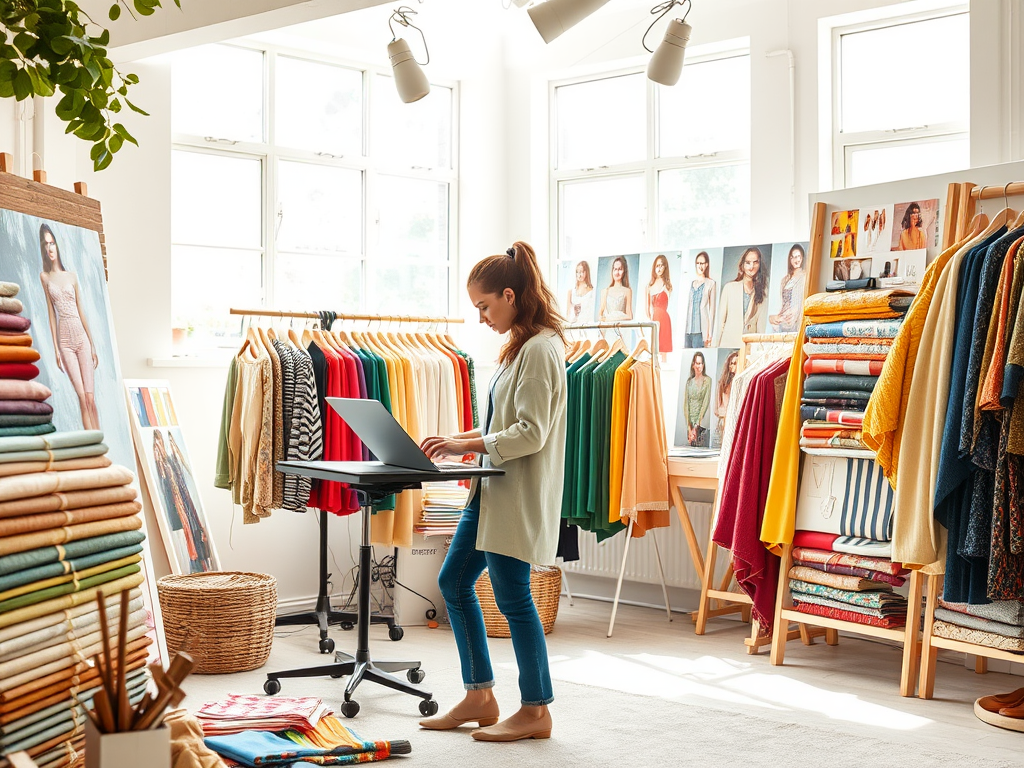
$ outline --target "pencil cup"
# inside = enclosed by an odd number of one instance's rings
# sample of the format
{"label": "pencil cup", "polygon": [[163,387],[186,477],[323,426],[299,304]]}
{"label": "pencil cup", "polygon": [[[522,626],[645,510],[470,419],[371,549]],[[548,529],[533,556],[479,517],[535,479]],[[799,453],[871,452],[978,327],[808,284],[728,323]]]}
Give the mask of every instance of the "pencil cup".
{"label": "pencil cup", "polygon": [[98,731],[89,719],[85,726],[86,737],[85,754],[85,768],[170,768],[171,756],[169,729],[165,726],[151,730],[133,731],[105,734]]}

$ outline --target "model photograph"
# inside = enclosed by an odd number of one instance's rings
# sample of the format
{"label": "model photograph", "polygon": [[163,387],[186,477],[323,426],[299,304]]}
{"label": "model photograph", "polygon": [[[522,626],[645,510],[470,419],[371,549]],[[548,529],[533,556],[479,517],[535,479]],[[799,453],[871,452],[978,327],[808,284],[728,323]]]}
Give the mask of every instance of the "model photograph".
{"label": "model photograph", "polygon": [[[712,257],[708,250],[699,250],[693,258],[693,278],[687,282],[687,303],[684,315],[686,325],[685,338],[685,347],[690,348],[710,347],[712,343],[717,298],[717,283],[712,277],[713,264]],[[718,257],[716,266],[721,266],[721,253],[719,250]]]}
{"label": "model photograph", "polygon": [[859,231],[858,232],[859,216],[859,210],[834,211],[831,217],[830,240],[830,258],[847,258],[855,256],[857,252]]}
{"label": "model photograph", "polygon": [[938,221],[938,199],[931,199],[898,204],[895,207],[894,219],[895,223],[892,233],[891,250],[896,251],[918,250],[935,246]]}
{"label": "model photograph", "polygon": [[[564,297],[564,314],[567,324],[572,325],[590,323],[595,322],[595,307],[596,291],[593,284],[591,264],[586,259],[575,262],[564,262],[560,265],[559,278],[559,286],[560,292]],[[571,287],[565,288],[567,276],[571,281]]]}
{"label": "model photograph", "polygon": [[710,434],[712,395],[712,380],[708,366],[708,358],[714,356],[714,351],[705,352],[698,350],[691,355],[688,351],[684,353],[684,362],[688,362],[685,375],[681,377],[676,428],[675,445],[696,448],[710,448]]}
{"label": "model photograph", "polygon": [[681,277],[681,254],[677,252],[641,254],[639,271],[645,276],[643,294],[644,320],[658,322],[658,345],[661,362],[665,363],[675,346],[674,339],[676,316],[678,301],[675,281]]}
{"label": "model photograph", "polygon": [[599,322],[617,322],[632,321],[635,317],[634,292],[631,286],[631,275],[637,275],[639,268],[639,254],[625,256],[603,257],[599,258],[598,285],[602,286],[598,316]]}
{"label": "model photograph", "polygon": [[769,323],[774,332],[785,333],[794,332],[798,329],[802,316],[803,299],[806,294],[806,272],[805,268],[807,243],[780,243],[772,246],[772,274],[778,276],[776,287],[769,298]]}
{"label": "model photograph", "polygon": [[720,366],[714,388],[713,408],[714,418],[710,447],[716,449],[721,447],[725,428],[725,421],[731,395],[733,382],[738,371],[739,357],[739,350],[719,350],[719,359],[722,359],[724,353],[728,352]]}
{"label": "model photograph", "polygon": [[[723,255],[723,286],[718,307],[712,346],[737,348],[741,346],[743,334],[764,333],[767,326],[767,302],[770,265],[764,257],[764,253],[771,253],[771,245],[726,248]],[[731,268],[735,270],[728,283],[724,281]]]}

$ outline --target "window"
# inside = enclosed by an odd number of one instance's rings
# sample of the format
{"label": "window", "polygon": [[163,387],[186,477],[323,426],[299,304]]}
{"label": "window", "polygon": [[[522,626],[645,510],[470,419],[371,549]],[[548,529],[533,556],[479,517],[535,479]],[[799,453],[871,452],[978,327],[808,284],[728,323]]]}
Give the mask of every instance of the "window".
{"label": "window", "polygon": [[[399,102],[391,77],[375,70],[295,54],[268,46],[250,47],[243,43],[202,46],[176,55],[172,63],[172,322],[176,339],[188,336],[176,353],[191,353],[238,344],[241,323],[227,312],[232,307],[443,315],[449,311],[450,275],[454,272],[453,217],[458,189],[453,136],[455,89],[433,84],[430,96],[409,106]],[[206,73],[231,67],[232,87],[223,89]]]}
{"label": "window", "polygon": [[836,187],[858,186],[969,168],[969,14],[963,10],[946,11],[939,15],[913,17],[833,29],[834,80],[833,85],[833,174]]}
{"label": "window", "polygon": [[658,248],[679,249],[740,240],[748,233],[750,204],[750,58],[746,53],[733,52],[712,58],[689,57],[679,84],[671,89],[650,83],[642,71],[619,73],[553,85],[553,149],[552,191],[557,207],[557,253],[560,260],[579,259]]}

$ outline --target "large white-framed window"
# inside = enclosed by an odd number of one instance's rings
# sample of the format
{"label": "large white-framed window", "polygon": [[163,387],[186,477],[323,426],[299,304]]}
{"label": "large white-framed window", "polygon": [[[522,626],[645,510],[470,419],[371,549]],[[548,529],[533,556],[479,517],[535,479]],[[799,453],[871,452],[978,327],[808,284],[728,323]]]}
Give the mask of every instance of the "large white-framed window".
{"label": "large white-framed window", "polygon": [[[172,61],[172,325],[179,352],[199,352],[238,344],[240,320],[227,314],[230,307],[264,307],[302,311],[325,310],[403,315],[445,315],[450,311],[457,266],[457,84],[432,84],[430,95],[413,105],[400,103],[390,74],[384,70],[265,44],[244,41],[198,47],[176,55]],[[232,70],[231,88],[221,87],[208,73]]]}
{"label": "large white-framed window", "polygon": [[936,8],[911,15],[860,22],[831,28],[831,72],[832,177],[834,188],[860,186],[963,169],[970,166],[969,126],[970,62],[969,16],[967,5]]}
{"label": "large white-framed window", "polygon": [[689,54],[680,83],[671,88],[651,83],[640,67],[552,82],[550,91],[552,123],[551,148],[552,252],[562,261],[652,249],[678,249],[741,240],[748,235],[750,207],[750,56],[745,44],[701,56]]}

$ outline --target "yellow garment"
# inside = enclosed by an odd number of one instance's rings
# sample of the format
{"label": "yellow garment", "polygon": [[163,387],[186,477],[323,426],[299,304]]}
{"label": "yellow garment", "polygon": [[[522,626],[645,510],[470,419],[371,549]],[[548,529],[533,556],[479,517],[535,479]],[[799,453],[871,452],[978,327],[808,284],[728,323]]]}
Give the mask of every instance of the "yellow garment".
{"label": "yellow garment", "polygon": [[913,296],[911,292],[895,289],[884,290],[820,293],[807,297],[804,306],[804,315],[811,323],[821,323],[859,319],[883,319],[901,317],[904,313],[890,309],[890,299]]}
{"label": "yellow garment", "polygon": [[862,441],[876,453],[876,461],[894,489],[897,482],[898,458],[905,414],[921,338],[921,334],[939,277],[954,254],[963,246],[958,243],[943,252],[929,265],[924,274],[920,289],[893,343],[865,412],[862,429]]}
{"label": "yellow garment", "polygon": [[633,537],[643,536],[648,529],[668,527],[670,523],[669,486],[667,456],[667,441],[664,423],[660,376],[651,363],[636,363],[629,372],[630,380],[628,423],[625,443],[620,511],[621,520],[634,520]]}
{"label": "yellow garment", "polygon": [[[802,421],[800,411],[803,388],[803,364],[806,358],[803,349],[807,320],[806,316],[802,321],[794,346],[778,425],[777,438],[774,450],[771,474],[760,536],[761,540],[769,550],[781,556],[783,545],[792,543],[795,526],[796,501],[799,486],[800,454],[799,438]],[[807,299],[815,299],[823,294],[818,294]]]}
{"label": "yellow garment", "polygon": [[629,358],[616,370],[611,401],[611,426],[609,482],[609,522],[618,522],[620,518],[620,505],[622,493],[623,464],[624,460],[628,413],[630,401],[630,385],[631,381],[630,370],[635,361]]}

